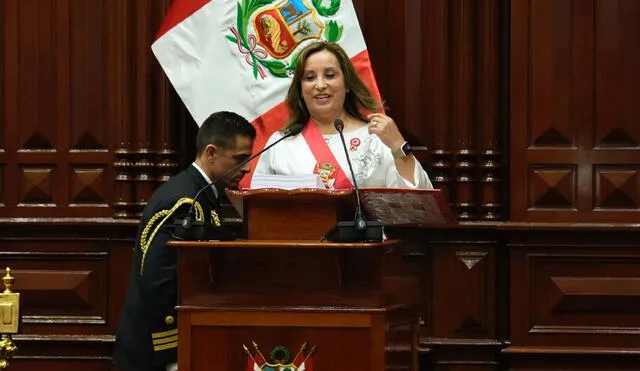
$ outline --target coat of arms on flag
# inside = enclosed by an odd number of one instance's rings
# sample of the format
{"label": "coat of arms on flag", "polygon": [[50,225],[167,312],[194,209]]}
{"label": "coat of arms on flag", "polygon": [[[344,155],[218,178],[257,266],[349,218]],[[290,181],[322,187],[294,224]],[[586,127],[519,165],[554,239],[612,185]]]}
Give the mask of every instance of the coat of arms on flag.
{"label": "coat of arms on flag", "polygon": [[310,39],[320,39],[324,34],[325,40],[336,42],[342,37],[343,27],[335,20],[328,20],[322,21],[319,16],[325,19],[335,15],[340,8],[340,0],[332,0],[328,6],[323,6],[323,0],[311,0],[312,5],[307,4],[306,0],[284,0],[273,5],[277,0],[241,0],[237,6],[237,24],[231,27],[227,39],[231,42],[237,44],[238,52],[245,58],[247,65],[253,68],[254,78],[260,76],[263,80],[266,76],[266,69],[273,77],[288,77],[295,66],[296,59],[295,54],[289,61],[283,60],[290,56],[303,41]]}
{"label": "coat of arms on flag", "polygon": [[307,342],[303,344],[297,354],[293,357],[290,350],[283,346],[278,346],[273,349],[270,354],[270,362],[268,362],[261,352],[256,343],[252,341],[253,353],[243,344],[243,348],[247,355],[247,371],[313,371],[313,360],[312,356],[316,349],[315,344],[311,349],[307,350]]}

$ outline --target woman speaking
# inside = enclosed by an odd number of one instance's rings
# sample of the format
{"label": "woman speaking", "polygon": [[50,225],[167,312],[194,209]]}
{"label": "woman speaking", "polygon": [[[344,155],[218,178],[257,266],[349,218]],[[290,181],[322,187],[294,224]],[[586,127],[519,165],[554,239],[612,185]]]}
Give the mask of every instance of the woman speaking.
{"label": "woman speaking", "polygon": [[[336,120],[341,120],[346,146],[358,185],[362,187],[418,188],[429,189],[433,188],[426,172],[411,153],[411,146],[403,137],[393,119],[381,112],[381,103],[377,101],[357,74],[346,52],[337,43],[315,42],[304,48],[300,53],[286,100],[291,116],[284,129],[295,124],[306,125],[301,134],[286,139],[262,155],[254,172],[285,175],[318,174],[328,189],[349,189],[353,187],[345,151],[339,134],[334,125]],[[271,136],[266,145],[273,143],[284,135],[281,130]]]}

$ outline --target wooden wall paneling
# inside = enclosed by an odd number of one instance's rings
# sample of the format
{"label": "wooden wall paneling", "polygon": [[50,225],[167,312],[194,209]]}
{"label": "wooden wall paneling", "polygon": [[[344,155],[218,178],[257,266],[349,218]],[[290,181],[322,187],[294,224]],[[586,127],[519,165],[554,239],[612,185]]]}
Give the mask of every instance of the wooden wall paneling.
{"label": "wooden wall paneling", "polygon": [[[404,72],[402,81],[405,89],[390,92],[397,95],[396,101],[402,102],[404,114],[401,123],[406,139],[412,143],[414,152],[418,160],[422,163],[423,167],[427,168],[430,160],[428,150],[428,123],[423,111],[422,85],[424,70],[424,63],[422,49],[422,39],[424,35],[424,27],[422,23],[424,2],[417,0],[410,0],[405,2],[405,6],[397,8],[398,16],[393,18],[404,18],[404,37],[395,43],[403,47],[402,52],[392,52],[392,67],[394,71],[404,64]],[[390,13],[395,14],[394,7]]]}
{"label": "wooden wall paneling", "polygon": [[597,370],[608,371],[637,370],[637,364],[638,360],[636,354],[630,353],[625,356],[611,354],[608,349],[596,350],[592,349],[587,352],[582,352],[570,354],[560,350],[555,354],[535,354],[526,356],[510,357],[508,370],[513,371],[536,371],[540,370],[551,371],[562,371]]}
{"label": "wooden wall paneling", "polygon": [[2,42],[3,56],[3,127],[5,143],[2,166],[5,176],[2,216],[17,215],[32,217],[47,216],[58,217],[71,216],[110,216],[109,202],[112,197],[109,184],[113,174],[110,163],[108,128],[103,120],[107,115],[105,102],[107,93],[103,79],[105,66],[101,57],[106,51],[102,36],[106,20],[105,11],[89,12],[89,5],[81,3],[43,1],[39,2],[26,2],[8,1],[3,3],[3,21],[4,29]]}
{"label": "wooden wall paneling", "polygon": [[1,41],[3,94],[2,126],[4,146],[0,164],[4,177],[0,215],[34,217],[106,217],[121,213],[113,207],[113,201],[127,203],[127,187],[113,187],[116,174],[114,169],[121,161],[113,158],[113,150],[120,147],[119,140],[126,144],[128,123],[126,116],[130,99],[126,96],[128,75],[126,34],[127,8],[122,2],[20,1],[11,0],[2,3],[3,32]]}
{"label": "wooden wall paneling", "polygon": [[[497,369],[498,363],[498,352],[503,346],[497,335],[497,292],[496,282],[502,279],[504,272],[497,269],[498,236],[484,225],[470,225],[461,229],[449,230],[426,230],[428,243],[424,247],[433,253],[433,269],[431,275],[433,295],[429,298],[424,298],[432,308],[431,326],[428,336],[421,337],[421,346],[431,349],[429,356],[431,367],[443,369],[447,367],[466,367],[471,370]],[[456,238],[451,237],[455,232]]]}
{"label": "wooden wall paneling", "polygon": [[450,88],[448,83],[449,67],[449,48],[448,15],[450,11],[449,2],[445,1],[429,1],[423,3],[422,23],[424,24],[425,34],[422,40],[422,57],[424,68],[422,84],[422,95],[424,102],[423,114],[428,126],[428,136],[426,140],[430,149],[431,160],[429,168],[430,176],[435,187],[445,193],[452,204],[454,199],[452,166],[453,158],[450,139],[453,131],[448,120]]}
{"label": "wooden wall paneling", "polygon": [[[178,154],[176,151],[177,142],[176,138],[173,134],[178,123],[174,121],[172,112],[176,109],[177,101],[173,100],[171,85],[155,57],[152,62],[151,74],[153,86],[151,90],[154,92],[155,112],[152,122],[152,126],[156,134],[155,138],[156,158],[155,156],[156,185],[159,185],[169,179],[175,173],[178,168],[177,158]],[[171,0],[153,1],[153,18],[157,30],[160,26],[171,4]]]}
{"label": "wooden wall paneling", "polygon": [[[421,73],[421,15],[422,3],[414,0],[402,2],[381,1],[377,6],[366,4],[374,15],[368,17],[371,24],[379,26],[363,28],[367,42],[372,44],[370,50],[372,57],[374,70],[388,114],[394,119],[406,138],[412,142],[415,151],[419,159],[426,160],[428,155],[425,151],[427,147],[422,140],[423,136],[419,134],[424,130],[423,119],[420,105]],[[380,27],[380,21],[386,22]]]}
{"label": "wooden wall paneling", "polygon": [[475,127],[473,119],[474,103],[474,80],[475,66],[474,59],[477,55],[473,53],[475,44],[474,33],[476,3],[463,0],[448,1],[450,6],[451,44],[450,64],[451,66],[450,85],[453,91],[448,124],[452,126],[455,141],[452,145],[454,155],[453,162],[456,192],[454,206],[460,221],[478,220],[478,206],[476,192],[477,179],[476,174],[476,150],[477,144],[474,138]]}
{"label": "wooden wall paneling", "polygon": [[380,92],[382,96],[383,100],[388,100],[389,90],[392,83],[390,73],[392,69],[390,65],[389,50],[391,43],[397,41],[392,39],[393,35],[403,36],[402,31],[396,24],[397,20],[386,16],[389,9],[389,5],[387,0],[381,0],[379,1],[362,1],[359,5],[354,4],[358,13],[360,24],[364,38],[368,48],[373,69]]}
{"label": "wooden wall paneling", "polygon": [[[75,3],[68,2],[56,3],[56,9],[63,15],[68,12],[69,22],[64,17],[59,20],[60,31],[57,36],[58,77],[61,81],[56,89],[51,89],[47,93],[57,92],[59,107],[69,107],[69,111],[60,108],[58,123],[61,134],[60,150],[69,152],[68,175],[61,175],[60,184],[69,190],[68,200],[59,203],[61,207],[77,208],[79,209],[91,207],[97,210],[90,210],[89,216],[110,216],[109,207],[113,197],[112,189],[113,171],[110,165],[112,157],[110,153],[110,123],[108,113],[107,98],[110,93],[106,83],[106,72],[110,67],[104,63],[104,56],[108,47],[103,36],[107,28],[108,14],[105,3],[92,4],[91,2]],[[53,191],[61,196],[66,194],[59,191]],[[71,59],[68,63],[66,53]]]}
{"label": "wooden wall paneling", "polygon": [[421,88],[423,96],[423,115],[429,128],[425,140],[430,142],[430,173],[436,186],[448,194],[451,204],[459,219],[464,221],[483,220],[492,221],[503,220],[504,214],[501,200],[504,196],[501,182],[503,169],[502,162],[505,143],[499,139],[504,126],[499,112],[503,103],[500,97],[500,57],[504,47],[499,41],[499,30],[506,21],[499,17],[500,0],[488,0],[476,2],[456,1],[431,1],[423,4],[424,35],[421,40],[424,77]]}
{"label": "wooden wall paneling", "polygon": [[131,263],[131,251],[137,223],[130,221],[111,222],[90,220],[42,219],[31,224],[3,218],[0,222],[0,265],[11,267],[16,278],[15,289],[22,296],[21,309],[22,324],[20,332],[14,339],[20,350],[10,369],[34,369],[38,364],[47,369],[56,369],[63,366],[72,369],[99,370],[109,369],[113,350],[114,336],[126,292]]}
{"label": "wooden wall paneling", "polygon": [[3,149],[0,153],[2,181],[2,198],[0,202],[3,207],[0,212],[5,215],[7,205],[17,205],[17,194],[18,182],[7,180],[14,179],[17,172],[17,164],[8,160],[9,154],[16,151],[14,138],[16,134],[16,124],[18,116],[18,96],[15,89],[18,85],[18,55],[16,51],[18,47],[18,28],[17,1],[5,1],[0,8],[2,19],[2,40],[2,70],[2,115]]}
{"label": "wooden wall paneling", "polygon": [[424,319],[420,336],[423,369],[504,370],[632,369],[637,366],[640,355],[637,343],[639,321],[637,317],[638,289],[636,225],[545,223],[483,223],[464,223],[452,229],[393,229],[388,233],[402,236],[407,241],[405,257],[411,271],[421,265],[421,309]]}
{"label": "wooden wall paneling", "polygon": [[594,128],[591,132],[589,146],[593,160],[590,183],[593,187],[593,197],[591,206],[596,214],[615,215],[615,219],[625,221],[637,221],[640,215],[640,126],[638,122],[640,111],[638,87],[640,83],[640,45],[638,41],[640,34],[640,3],[636,1],[606,1],[598,0],[595,5],[596,12],[595,17],[595,86]]}
{"label": "wooden wall paneling", "polygon": [[638,340],[640,325],[637,314],[640,307],[640,275],[637,268],[640,256],[635,238],[637,226],[619,226],[586,224],[552,223],[536,228],[535,233],[523,233],[527,228],[515,223],[502,227],[519,229],[504,233],[510,254],[510,327],[509,344],[505,349],[506,359],[514,370],[534,369],[544,364],[549,370],[572,369],[630,369],[637,366],[640,355]]}
{"label": "wooden wall paneling", "polygon": [[6,121],[6,101],[5,92],[7,76],[6,76],[5,71],[7,63],[5,59],[5,48],[7,40],[6,33],[6,29],[11,23],[6,20],[6,14],[5,5],[4,2],[0,8],[0,18],[3,22],[0,28],[0,208],[4,203],[4,189],[5,187],[2,175],[5,167],[1,165],[5,162],[3,157],[6,152],[5,148],[6,144],[5,140],[6,136],[5,132],[7,128]]}
{"label": "wooden wall paneling", "polygon": [[112,95],[109,100],[110,125],[113,129],[113,147],[114,159],[113,166],[116,172],[114,180],[114,194],[113,205],[115,218],[132,218],[135,213],[135,198],[132,145],[133,139],[133,118],[130,114],[132,108],[135,104],[130,95],[133,90],[130,77],[132,73],[130,60],[128,56],[131,45],[129,38],[130,28],[131,10],[125,1],[109,1],[108,6],[110,16],[108,18],[108,47],[107,62],[111,68],[107,69],[107,83],[110,91],[118,93]]}
{"label": "wooden wall paneling", "polygon": [[503,220],[503,184],[503,178],[502,174],[505,168],[502,164],[505,144],[501,136],[505,126],[500,115],[501,106],[506,103],[502,100],[501,91],[501,77],[499,69],[508,67],[502,63],[505,45],[500,42],[500,32],[506,20],[501,18],[500,9],[501,5],[499,0],[489,0],[479,2],[477,34],[478,38],[478,62],[477,87],[475,96],[477,121],[475,125],[477,130],[479,151],[479,166],[480,170],[479,181],[479,219],[485,221],[496,221]]}
{"label": "wooden wall paneling", "polygon": [[[59,155],[56,134],[58,125],[56,105],[54,99],[48,99],[43,93],[44,88],[57,89],[55,56],[51,47],[33,48],[44,43],[38,40],[38,36],[47,35],[55,35],[55,18],[61,12],[54,12],[50,2],[33,3],[19,2],[9,2],[5,5],[6,30],[4,43],[5,55],[5,67],[3,72],[7,78],[5,88],[6,107],[5,120],[7,127],[7,155],[5,159],[7,166],[7,177],[16,180],[7,184],[7,198],[3,212],[7,213],[16,209],[18,204],[29,206],[46,205],[49,210],[59,200],[52,192],[61,171],[55,164]],[[47,154],[48,159],[35,166],[29,163],[33,156],[42,156]],[[28,15],[39,9],[45,14],[39,18]],[[38,122],[41,117],[47,117],[47,125]],[[17,158],[17,151],[22,152],[22,158]]]}
{"label": "wooden wall paneling", "polygon": [[[42,359],[30,358],[27,356],[16,355],[10,363],[10,367],[11,371],[30,371],[37,370],[58,371],[76,370],[91,371],[117,371],[114,367],[104,360],[98,357],[94,358],[88,357],[84,359],[61,356],[55,356],[43,357]],[[80,345],[72,341],[76,347],[84,346],[85,344]]]}
{"label": "wooden wall paneling", "polygon": [[149,49],[170,1],[113,2],[29,1],[9,0],[2,5],[2,77],[3,81],[2,104],[3,151],[0,157],[0,171],[3,175],[1,215],[36,217],[136,217],[157,184],[175,170],[169,86]]}
{"label": "wooden wall paneling", "polygon": [[419,337],[428,337],[431,332],[432,323],[433,283],[432,279],[433,275],[433,255],[431,250],[427,244],[424,232],[415,228],[409,228],[397,227],[387,229],[386,232],[391,239],[399,239],[403,241],[403,262],[407,273],[412,275],[417,278],[420,301],[419,308]]}
{"label": "wooden wall paneling", "polygon": [[[154,59],[152,65],[153,87],[155,107],[155,113],[152,125],[156,134],[155,144],[156,148],[155,168],[156,170],[156,184],[159,185],[168,179],[171,175],[175,174],[178,168],[176,147],[177,143],[176,139],[173,134],[175,122],[172,113],[175,109],[177,102],[172,99],[172,93],[169,81],[158,62]],[[153,18],[159,28],[162,21],[170,5],[171,0],[153,1]]]}
{"label": "wooden wall paneling", "polygon": [[6,132],[8,127],[7,123],[6,106],[7,100],[5,90],[7,77],[5,71],[7,63],[5,59],[5,47],[7,39],[5,26],[7,28],[12,22],[5,21],[6,15],[5,4],[1,4],[4,6],[0,6],[0,19],[4,21],[0,27],[0,208],[5,206],[6,187],[5,182],[6,161],[5,157],[7,152],[6,145]]}
{"label": "wooden wall paneling", "polygon": [[23,324],[30,324],[47,326],[64,324],[71,325],[105,325],[107,321],[107,305],[105,293],[107,289],[108,252],[74,251],[42,251],[46,250],[59,250],[58,244],[50,243],[44,244],[32,243],[31,251],[5,251],[1,254],[4,264],[12,268],[13,275],[19,281],[16,288],[22,295],[21,319]]}
{"label": "wooden wall paneling", "polygon": [[[112,21],[114,36],[111,46],[121,68],[113,72],[114,76],[114,84],[128,89],[118,96],[120,100],[113,106],[119,117],[116,135],[115,156],[114,166],[118,171],[114,181],[116,185],[116,196],[114,200],[115,218],[137,218],[146,202],[157,186],[177,171],[176,141],[173,114],[176,105],[182,105],[178,97],[171,93],[170,85],[160,66],[152,54],[150,47],[170,4],[170,0],[162,1],[145,1],[128,4],[122,3],[113,3],[114,8],[122,14]],[[127,55],[133,55],[133,58],[123,58]]]}
{"label": "wooden wall paneling", "polygon": [[134,179],[135,191],[136,216],[140,216],[144,206],[155,189],[154,162],[155,153],[154,142],[154,118],[152,113],[157,111],[156,103],[153,98],[152,82],[157,79],[152,79],[151,68],[153,55],[150,46],[159,27],[154,27],[153,17],[153,1],[149,0],[135,1],[133,9],[135,15],[132,53],[135,55],[134,75],[131,77],[134,81],[135,100],[137,108],[134,112],[134,120],[136,140],[134,149],[135,161],[133,166],[135,174]]}
{"label": "wooden wall paneling", "polygon": [[637,20],[640,13],[640,5],[633,1],[531,1],[522,0],[512,2],[511,21],[511,150],[512,218],[517,221],[624,222],[637,219],[640,208],[639,166],[640,162],[640,132],[637,125],[639,111],[637,90],[640,74],[636,67],[640,61],[637,42],[640,26]]}
{"label": "wooden wall paneling", "polygon": [[586,231],[581,234],[591,236],[590,242],[555,242],[551,234],[544,243],[540,240],[511,245],[511,294],[512,298],[511,319],[511,341],[513,346],[542,346],[551,344],[562,347],[627,347],[638,342],[640,323],[636,314],[640,308],[640,274],[637,269],[640,257],[636,246],[627,242],[628,233],[621,231],[617,232],[621,237],[610,235],[608,239]]}

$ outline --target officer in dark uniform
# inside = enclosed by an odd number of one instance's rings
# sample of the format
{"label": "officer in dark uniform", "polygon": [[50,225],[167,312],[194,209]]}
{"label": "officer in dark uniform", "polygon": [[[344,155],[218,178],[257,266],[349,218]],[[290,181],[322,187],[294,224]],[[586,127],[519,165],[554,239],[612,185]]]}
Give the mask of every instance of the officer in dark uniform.
{"label": "officer in dark uniform", "polygon": [[[175,220],[185,219],[190,209],[195,220],[207,222],[219,227],[221,218],[216,188],[206,189],[196,200],[192,199],[201,188],[251,156],[256,131],[248,121],[235,113],[227,112],[215,112],[204,122],[197,133],[196,144],[197,155],[195,161],[187,169],[170,179],[157,189],[146,205],[139,225],[133,257],[133,264],[128,293],[117,332],[114,361],[122,371],[163,371],[176,368],[178,339],[177,320],[175,308],[177,299],[177,253],[175,248],[166,246],[167,241],[171,239],[175,228]],[[241,179],[250,169],[248,165],[220,180],[217,184],[223,187],[235,188]]]}

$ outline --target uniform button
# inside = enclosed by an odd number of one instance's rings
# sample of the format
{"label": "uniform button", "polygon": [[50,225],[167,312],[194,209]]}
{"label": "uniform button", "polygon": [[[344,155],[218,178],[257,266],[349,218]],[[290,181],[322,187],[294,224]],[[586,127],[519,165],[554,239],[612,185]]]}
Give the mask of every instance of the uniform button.
{"label": "uniform button", "polygon": [[173,324],[175,320],[173,316],[170,315],[165,317],[165,322],[167,325],[171,325]]}

